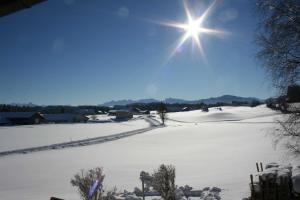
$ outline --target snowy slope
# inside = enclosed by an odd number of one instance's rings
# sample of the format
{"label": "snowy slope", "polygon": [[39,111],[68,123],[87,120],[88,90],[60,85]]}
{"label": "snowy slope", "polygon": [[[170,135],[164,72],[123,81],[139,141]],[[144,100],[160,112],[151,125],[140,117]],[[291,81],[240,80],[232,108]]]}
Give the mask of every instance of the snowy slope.
{"label": "snowy slope", "polygon": [[[15,155],[0,158],[0,169],[1,173],[0,186],[0,199],[10,200],[15,199],[47,199],[51,196],[56,196],[67,199],[79,199],[76,189],[71,187],[70,182],[71,177],[81,169],[87,169],[99,166],[103,166],[106,176],[104,183],[108,189],[116,185],[120,189],[126,189],[132,191],[135,186],[140,186],[139,176],[140,170],[152,171],[162,163],[175,165],[177,172],[176,181],[177,185],[189,184],[196,189],[208,186],[215,186],[224,189],[221,193],[222,199],[229,200],[241,199],[249,194],[249,174],[255,173],[255,162],[262,161],[263,163],[280,162],[285,159],[280,150],[274,150],[271,139],[267,134],[274,125],[273,123],[259,123],[263,122],[273,122],[275,118],[279,117],[277,113],[262,106],[255,108],[242,107],[238,108],[223,108],[224,111],[238,117],[242,121],[229,121],[225,114],[221,117],[213,115],[215,111],[204,113],[197,111],[178,113],[171,113],[169,117],[180,120],[193,123],[185,123],[169,121],[167,127],[157,129],[136,136],[97,145],[22,155]],[[220,119],[224,121],[214,122],[202,122],[205,121],[216,121]],[[194,123],[195,121],[204,123]]]}
{"label": "snowy slope", "polygon": [[272,110],[263,105],[255,107],[246,107],[242,106],[238,107],[233,107],[227,106],[221,107],[221,111],[218,107],[209,108],[209,112],[202,112],[201,110],[197,110],[188,112],[182,112],[168,113],[168,117],[172,120],[176,120],[180,122],[185,122],[192,123],[203,122],[226,121],[237,121],[255,118],[257,118],[276,115],[281,113]]}

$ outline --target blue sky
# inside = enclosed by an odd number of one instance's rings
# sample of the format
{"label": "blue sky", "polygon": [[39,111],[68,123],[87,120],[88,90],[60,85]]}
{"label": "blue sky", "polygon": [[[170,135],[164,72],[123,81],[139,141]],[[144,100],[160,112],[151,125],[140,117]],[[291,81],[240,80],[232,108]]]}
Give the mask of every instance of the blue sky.
{"label": "blue sky", "polygon": [[[241,0],[229,0],[217,1],[216,5],[204,22],[205,27],[224,30],[230,34],[221,37],[204,34],[199,35],[206,56],[202,56],[194,47],[191,38],[170,59],[169,57],[176,41],[185,33],[181,30],[164,26],[153,22],[168,20],[185,23],[186,17],[182,1],[168,0],[112,0],[52,0],[40,4],[29,9],[0,18],[0,62],[1,75],[0,82],[0,103],[23,102],[32,102],[38,104],[99,104],[109,100],[151,98],[163,99],[168,97],[181,98],[190,100],[230,94],[241,96],[252,96],[264,98],[274,95],[270,82],[260,64],[255,58],[257,46],[253,43],[257,20],[255,16],[253,1]],[[196,1],[191,0],[187,2],[195,15],[199,15],[213,2],[208,0]]]}

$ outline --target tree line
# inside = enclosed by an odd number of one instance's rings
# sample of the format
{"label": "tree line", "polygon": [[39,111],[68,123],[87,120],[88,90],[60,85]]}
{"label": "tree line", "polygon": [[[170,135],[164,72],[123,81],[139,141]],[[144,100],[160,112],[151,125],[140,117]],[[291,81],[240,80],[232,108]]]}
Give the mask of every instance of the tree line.
{"label": "tree line", "polygon": [[99,111],[103,112],[107,112],[111,109],[109,107],[101,106],[89,106],[91,105],[85,106],[77,106],[61,105],[41,106],[24,106],[16,105],[4,104],[0,104],[0,112],[32,112],[51,113],[74,113],[80,109],[90,109],[95,111],[96,114]]}
{"label": "tree line", "polygon": [[[0,104],[0,112],[31,112],[52,113],[74,113],[80,109],[89,109],[94,110],[97,114],[99,110],[103,113],[107,113],[110,109],[121,110],[126,110],[137,111],[136,109],[144,111],[159,110],[161,106],[161,102],[155,102],[153,103],[137,103],[126,105],[117,105],[112,107],[89,105],[74,106],[66,105],[62,105],[40,106],[36,105],[34,106],[18,105],[4,104]],[[202,103],[196,104],[178,103],[172,104],[164,103],[166,107],[166,111],[169,112],[168,108],[176,107],[180,110],[187,108],[191,110],[195,110],[200,109],[205,110],[210,107],[233,106],[249,106],[254,107],[263,103],[258,101],[253,100],[252,102],[240,101],[234,101],[231,103],[226,103],[206,104]]]}

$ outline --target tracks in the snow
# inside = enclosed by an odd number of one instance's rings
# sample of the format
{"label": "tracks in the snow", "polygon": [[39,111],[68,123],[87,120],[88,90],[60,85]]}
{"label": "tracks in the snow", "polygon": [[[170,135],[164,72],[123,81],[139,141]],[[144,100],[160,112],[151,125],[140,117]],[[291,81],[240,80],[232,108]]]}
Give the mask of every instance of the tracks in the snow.
{"label": "tracks in the snow", "polygon": [[131,131],[114,134],[106,136],[97,137],[86,139],[79,140],[68,142],[58,143],[54,144],[35,147],[19,149],[0,152],[0,157],[6,156],[14,154],[24,154],[42,151],[61,149],[73,147],[85,146],[90,145],[102,143],[112,141],[131,136],[139,134],[155,129],[159,127],[162,127],[160,122],[154,119],[149,117],[145,117],[144,119],[152,126],[149,127],[135,130]]}

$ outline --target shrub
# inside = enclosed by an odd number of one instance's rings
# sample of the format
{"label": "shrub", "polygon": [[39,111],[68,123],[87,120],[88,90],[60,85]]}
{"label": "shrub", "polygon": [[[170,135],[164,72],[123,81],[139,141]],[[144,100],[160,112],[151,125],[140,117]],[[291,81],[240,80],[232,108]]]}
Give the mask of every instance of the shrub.
{"label": "shrub", "polygon": [[161,164],[157,172],[156,170],[153,175],[153,187],[156,191],[160,193],[161,197],[165,200],[175,200],[175,189],[176,191],[175,182],[175,167],[171,165],[167,165]]}
{"label": "shrub", "polygon": [[[73,177],[70,182],[71,182],[72,186],[77,187],[78,191],[80,195],[83,200],[91,200],[93,197],[93,200],[98,200],[102,199],[103,190],[102,183],[105,176],[103,172],[102,168],[96,167],[98,168],[91,169],[86,172],[85,173],[83,169]],[[95,187],[94,192],[93,191],[92,195],[90,191],[93,186]],[[97,184],[95,184],[96,182],[97,180]]]}

